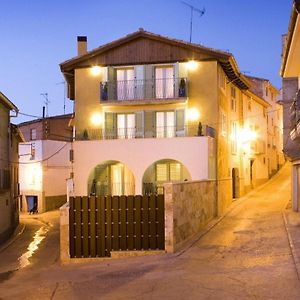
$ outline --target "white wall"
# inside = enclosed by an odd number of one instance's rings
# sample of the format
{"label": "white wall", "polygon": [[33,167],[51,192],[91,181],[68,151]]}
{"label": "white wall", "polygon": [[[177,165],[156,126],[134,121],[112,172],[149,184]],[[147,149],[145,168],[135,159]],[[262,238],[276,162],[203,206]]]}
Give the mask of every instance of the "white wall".
{"label": "white wall", "polygon": [[214,139],[207,137],[179,137],[177,138],[168,138],[116,140],[88,141],[78,141],[74,142],[74,173],[75,195],[86,195],[88,178],[94,167],[103,162],[109,160],[119,161],[125,164],[133,173],[135,178],[136,194],[140,194],[142,189],[142,180],[144,173],[149,166],[158,160],[167,159],[173,159],[179,161],[187,168],[190,173],[192,180],[196,180],[209,179],[209,162],[208,157],[209,145]]}

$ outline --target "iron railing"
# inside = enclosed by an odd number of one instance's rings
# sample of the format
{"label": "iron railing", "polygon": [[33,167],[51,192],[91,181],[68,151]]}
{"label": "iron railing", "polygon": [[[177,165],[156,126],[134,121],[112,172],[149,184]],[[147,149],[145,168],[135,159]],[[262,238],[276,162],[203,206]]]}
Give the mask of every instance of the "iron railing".
{"label": "iron railing", "polygon": [[100,82],[100,95],[101,101],[128,101],[133,100],[156,99],[165,99],[184,98],[188,96],[187,78],[164,78],[162,79],[156,79],[134,80],[110,81]]}
{"label": "iron railing", "polygon": [[99,140],[122,139],[129,139],[152,138],[167,138],[184,137],[205,136],[209,136],[214,138],[216,134],[215,129],[209,126],[205,125],[197,126],[184,126],[179,128],[176,126],[165,126],[153,127],[149,129],[143,128],[114,128],[109,130],[105,129],[86,129],[82,131],[76,131],[76,140]]}
{"label": "iron railing", "polygon": [[290,136],[292,140],[293,140],[300,137],[300,90],[298,90],[293,103],[290,108],[290,117],[291,127]]}

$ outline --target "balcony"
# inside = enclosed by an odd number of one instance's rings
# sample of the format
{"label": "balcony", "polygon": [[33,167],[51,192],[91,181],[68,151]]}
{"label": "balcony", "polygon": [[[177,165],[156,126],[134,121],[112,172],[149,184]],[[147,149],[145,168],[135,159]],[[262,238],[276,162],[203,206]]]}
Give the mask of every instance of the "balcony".
{"label": "balcony", "polygon": [[300,141],[300,90],[298,90],[294,101],[290,108],[290,120],[291,124],[290,131],[290,136],[291,140],[295,140]]}
{"label": "balcony", "polygon": [[175,126],[170,126],[156,127],[149,130],[140,129],[134,128],[116,128],[112,130],[98,129],[86,129],[80,132],[76,132],[76,140],[110,140],[119,139],[117,140],[126,139],[133,139],[156,138],[168,138],[185,137],[208,136],[214,138],[216,134],[215,129],[209,126],[205,125],[199,126],[185,126],[182,128],[178,128]]}
{"label": "balcony", "polygon": [[163,79],[135,80],[113,81],[100,82],[100,99],[102,104],[113,102],[115,104],[150,104],[159,102],[168,103],[185,102],[188,96],[187,78],[165,78]]}

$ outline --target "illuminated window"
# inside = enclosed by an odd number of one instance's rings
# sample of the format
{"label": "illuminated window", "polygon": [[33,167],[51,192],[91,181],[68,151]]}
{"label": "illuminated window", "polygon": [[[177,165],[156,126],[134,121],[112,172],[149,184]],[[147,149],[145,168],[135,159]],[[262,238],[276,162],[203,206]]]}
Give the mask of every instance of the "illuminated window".
{"label": "illuminated window", "polygon": [[227,131],[226,116],[224,112],[222,110],[221,112],[221,134],[224,138],[226,135]]}
{"label": "illuminated window", "polygon": [[231,127],[231,150],[232,154],[236,154],[237,152],[237,122],[232,122]]}

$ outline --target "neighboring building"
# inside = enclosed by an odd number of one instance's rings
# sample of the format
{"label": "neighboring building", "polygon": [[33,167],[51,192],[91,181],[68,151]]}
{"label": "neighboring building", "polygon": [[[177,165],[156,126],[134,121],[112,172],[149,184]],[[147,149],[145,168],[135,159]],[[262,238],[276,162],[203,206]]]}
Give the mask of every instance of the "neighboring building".
{"label": "neighboring building", "polygon": [[300,0],[294,0],[292,10],[292,12],[289,25],[288,34],[283,37],[283,46],[282,61],[280,73],[283,78],[283,89],[282,96],[284,130],[284,152],[287,158],[292,161],[292,205],[294,210],[298,212],[300,205],[300,89],[299,91],[300,83],[300,15]]}
{"label": "neighboring building", "polygon": [[280,168],[284,164],[283,145],[283,135],[282,106],[278,102],[280,95],[280,91],[273,86],[268,79],[246,76],[251,82],[253,86],[249,89],[255,94],[266,101],[269,105],[266,110],[267,128],[267,132],[268,132],[266,141],[267,141],[266,157],[265,157],[268,168],[268,176],[270,177],[274,175]]}
{"label": "neighboring building", "polygon": [[267,181],[269,177],[268,167],[267,150],[268,131],[267,120],[267,112],[270,106],[268,102],[261,97],[249,90],[244,94],[243,101],[243,124],[245,135],[249,137],[250,140],[242,146],[242,151],[244,151],[244,156],[243,161],[245,181],[245,193],[252,189]]}
{"label": "neighboring building", "polygon": [[[86,37],[78,37],[78,56],[61,64],[61,69],[68,84],[68,97],[75,101],[75,117],[76,139],[74,143],[74,195],[137,194],[162,193],[164,182],[191,180],[217,180],[218,215],[222,213],[234,198],[241,196],[251,187],[250,173],[249,162],[261,154],[256,138],[261,129],[249,125],[248,130],[244,130],[244,106],[246,97],[251,97],[248,90],[251,85],[248,79],[241,74],[232,54],[190,43],[161,36],[141,30],[88,52]],[[260,108],[259,122],[266,122],[263,115],[265,110],[269,105],[258,96],[253,95],[253,109]],[[268,178],[266,171],[265,177],[256,175],[254,186]]]}
{"label": "neighboring building", "polygon": [[18,125],[20,130],[24,136],[25,142],[19,145],[20,159],[20,185],[21,199],[20,210],[25,212],[30,211],[35,211],[42,212],[56,209],[66,202],[67,196],[66,181],[71,175],[72,170],[70,160],[70,155],[72,136],[72,129],[69,125],[73,115],[69,114],[68,115],[54,116],[22,123]]}
{"label": "neighboring building", "polygon": [[16,115],[18,111],[17,107],[3,94],[0,91],[0,244],[8,238],[13,232],[19,222],[18,207],[19,188],[18,187],[18,143],[23,140],[16,126],[10,124],[10,114],[11,112]]}

